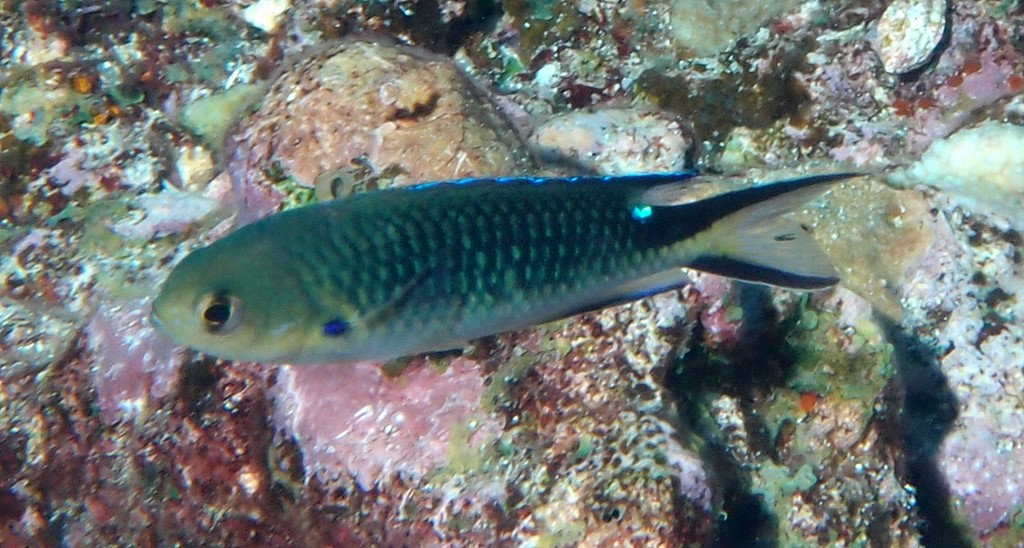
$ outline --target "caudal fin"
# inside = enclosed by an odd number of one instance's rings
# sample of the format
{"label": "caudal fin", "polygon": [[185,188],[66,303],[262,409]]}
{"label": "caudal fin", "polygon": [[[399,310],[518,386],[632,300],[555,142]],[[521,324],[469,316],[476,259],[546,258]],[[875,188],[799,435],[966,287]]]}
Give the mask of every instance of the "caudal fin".
{"label": "caudal fin", "polygon": [[854,172],[796,178],[717,196],[701,203],[714,208],[723,208],[727,203],[737,208],[713,223],[702,235],[706,251],[688,264],[692,268],[744,280],[792,288],[809,289],[826,287],[838,283],[839,277],[830,260],[808,233],[792,220],[782,217],[821,194],[829,183],[857,176]]}

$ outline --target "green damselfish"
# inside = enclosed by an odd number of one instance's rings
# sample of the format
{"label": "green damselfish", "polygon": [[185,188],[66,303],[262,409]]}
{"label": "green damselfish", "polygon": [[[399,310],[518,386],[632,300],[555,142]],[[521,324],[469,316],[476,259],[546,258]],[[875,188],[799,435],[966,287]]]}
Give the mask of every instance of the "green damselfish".
{"label": "green damselfish", "polygon": [[821,194],[828,184],[856,175],[848,173],[806,176],[710,196],[693,172],[607,177],[477,179],[435,183],[378,191],[286,211],[257,221],[187,256],[172,272],[153,303],[153,324],[178,343],[224,359],[301,364],[383,360],[457,347],[476,337],[524,327],[631,300],[685,285],[687,267],[755,282],[804,289],[827,287],[839,281],[831,263],[807,233],[783,215]]}

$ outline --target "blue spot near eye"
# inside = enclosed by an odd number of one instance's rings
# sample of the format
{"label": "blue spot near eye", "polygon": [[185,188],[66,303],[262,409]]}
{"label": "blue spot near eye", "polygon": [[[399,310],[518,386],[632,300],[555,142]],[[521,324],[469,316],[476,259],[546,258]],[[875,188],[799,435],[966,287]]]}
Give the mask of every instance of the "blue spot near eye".
{"label": "blue spot near eye", "polygon": [[325,336],[332,337],[336,337],[345,334],[349,328],[349,323],[342,319],[336,318],[325,323],[323,327],[323,332]]}
{"label": "blue spot near eye", "polygon": [[651,206],[644,204],[640,204],[633,207],[632,212],[632,216],[636,219],[642,221],[647,219],[652,216],[653,210]]}

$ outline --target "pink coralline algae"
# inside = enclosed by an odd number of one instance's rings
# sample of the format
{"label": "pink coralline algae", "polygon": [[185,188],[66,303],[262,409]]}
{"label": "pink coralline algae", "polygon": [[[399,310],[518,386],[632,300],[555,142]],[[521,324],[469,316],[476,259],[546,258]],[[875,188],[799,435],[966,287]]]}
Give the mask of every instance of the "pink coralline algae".
{"label": "pink coralline algae", "polygon": [[[937,454],[938,465],[949,486],[954,505],[962,510],[974,532],[986,536],[1009,524],[1024,505],[1024,454],[1019,441],[1024,435],[1024,406],[1018,396],[1024,388],[1024,329],[1020,322],[1023,301],[1018,297],[1024,289],[1020,268],[1020,235],[1014,230],[1001,231],[966,217],[946,200],[939,202],[957,230],[938,230],[931,248],[912,270],[900,293],[909,317],[918,323],[923,338],[943,350],[936,360],[956,401],[957,415]],[[965,229],[974,233],[968,240],[961,234]]]}
{"label": "pink coralline algae", "polygon": [[1013,439],[1017,433],[1024,431],[1024,421],[1019,410],[1014,416],[1003,419],[1004,423],[995,423],[996,417],[969,417],[964,419],[944,443],[941,456],[943,471],[950,482],[949,486],[972,528],[980,533],[991,533],[1007,523],[1019,511],[1024,502],[1020,492],[1024,487],[1024,449]]}
{"label": "pink coralline algae", "polygon": [[399,377],[390,379],[376,363],[363,362],[352,365],[284,368],[278,372],[274,422],[295,438],[303,450],[306,471],[328,479],[342,475],[353,475],[363,489],[371,489],[379,481],[397,475],[407,480],[420,480],[448,461],[451,452],[469,449],[451,445],[468,443],[472,449],[492,442],[501,430],[501,421],[478,406],[485,389],[479,363],[460,358],[450,362],[443,372],[419,360]]}
{"label": "pink coralline algae", "polygon": [[139,299],[125,302],[109,302],[93,316],[85,330],[89,347],[95,364],[92,372],[97,390],[97,400],[105,418],[112,421],[125,416],[134,416],[141,412],[152,411],[154,402],[167,396],[173,390],[182,357],[173,342],[156,332],[149,320],[149,299]]}
{"label": "pink coralline algae", "polygon": [[704,331],[704,342],[709,348],[724,350],[731,348],[740,340],[742,324],[742,308],[734,304],[730,306],[728,293],[733,286],[728,280],[719,276],[698,274],[691,285],[687,288],[687,292],[704,303],[710,303],[707,307],[701,309],[699,319]]}

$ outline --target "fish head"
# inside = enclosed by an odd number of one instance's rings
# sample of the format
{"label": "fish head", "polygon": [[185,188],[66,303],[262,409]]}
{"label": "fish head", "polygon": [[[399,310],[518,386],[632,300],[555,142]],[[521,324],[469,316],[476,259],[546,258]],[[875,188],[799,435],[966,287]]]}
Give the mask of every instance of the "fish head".
{"label": "fish head", "polygon": [[151,317],[154,325],[175,342],[215,357],[233,360],[284,363],[303,351],[310,327],[304,323],[310,309],[309,296],[303,289],[294,266],[276,256],[271,248],[259,244],[239,246],[230,236],[207,247],[192,252],[174,268],[153,303]]}

